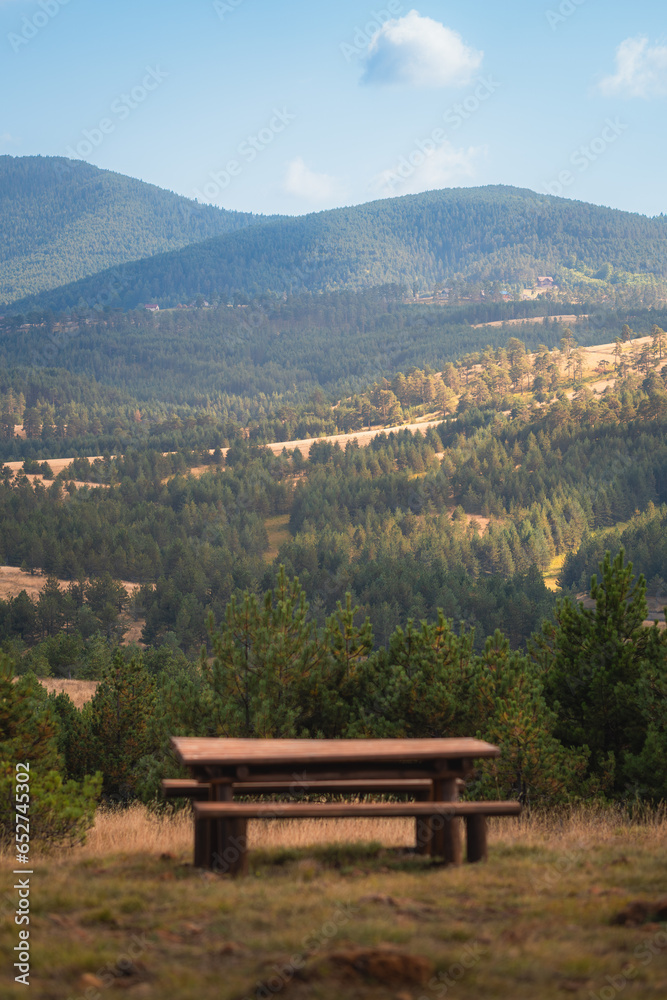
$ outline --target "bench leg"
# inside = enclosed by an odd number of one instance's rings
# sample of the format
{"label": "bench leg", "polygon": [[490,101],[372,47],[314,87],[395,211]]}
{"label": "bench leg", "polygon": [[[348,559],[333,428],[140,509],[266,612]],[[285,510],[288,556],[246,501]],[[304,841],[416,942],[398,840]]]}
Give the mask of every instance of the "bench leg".
{"label": "bench leg", "polygon": [[209,820],[195,819],[194,824],[194,866],[204,868],[209,866],[209,862],[211,855],[211,823]]}
{"label": "bench leg", "polygon": [[234,859],[230,866],[230,873],[235,875],[240,874],[247,874],[248,868],[247,835],[247,820],[243,819],[237,819],[230,822],[230,845],[234,853]]}
{"label": "bench leg", "polygon": [[[430,822],[429,817],[417,817],[415,825],[415,851],[417,855],[428,856],[431,854],[432,839],[433,834]],[[416,796],[416,801],[427,801],[431,799],[432,791],[430,792],[418,792]]]}
{"label": "bench leg", "polygon": [[482,815],[475,815],[466,817],[467,851],[467,862],[477,862],[487,860],[488,853],[487,848],[487,831],[486,816]]}
{"label": "bench leg", "polygon": [[[435,816],[430,819],[433,831],[431,855],[443,857],[446,863],[460,865],[462,861],[461,821],[459,817]],[[434,800],[440,802],[453,802],[459,799],[459,787],[456,779],[434,780]]]}

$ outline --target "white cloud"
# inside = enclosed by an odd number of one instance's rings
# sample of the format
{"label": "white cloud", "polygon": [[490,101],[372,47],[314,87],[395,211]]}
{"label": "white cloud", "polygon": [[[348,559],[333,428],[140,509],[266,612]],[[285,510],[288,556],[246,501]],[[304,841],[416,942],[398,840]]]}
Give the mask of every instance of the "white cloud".
{"label": "white cloud", "polygon": [[601,81],[598,88],[604,97],[618,96],[648,98],[667,95],[667,45],[650,45],[647,37],[638,37],[625,39],[618,47],[616,53],[616,72]]}
{"label": "white cloud", "polygon": [[0,144],[7,145],[16,145],[20,144],[22,140],[8,132],[3,132],[5,133],[0,134]]}
{"label": "white cloud", "polygon": [[284,185],[284,189],[287,193],[298,197],[307,202],[318,205],[325,204],[337,199],[341,195],[340,183],[336,178],[325,173],[318,173],[310,169],[301,157],[297,157],[288,164]]}
{"label": "white cloud", "polygon": [[462,181],[474,178],[479,160],[486,156],[488,150],[487,146],[457,148],[447,141],[432,151],[423,152],[416,148],[407,156],[401,156],[393,168],[384,170],[373,179],[370,186],[376,196],[385,197],[407,194],[413,194],[455,185]]}
{"label": "white cloud", "polygon": [[365,59],[365,69],[362,82],[381,84],[406,84],[418,87],[465,86],[480,67],[483,59],[483,52],[474,50],[465,44],[458,33],[431,18],[422,16],[414,9],[403,17],[386,22],[371,40]]}

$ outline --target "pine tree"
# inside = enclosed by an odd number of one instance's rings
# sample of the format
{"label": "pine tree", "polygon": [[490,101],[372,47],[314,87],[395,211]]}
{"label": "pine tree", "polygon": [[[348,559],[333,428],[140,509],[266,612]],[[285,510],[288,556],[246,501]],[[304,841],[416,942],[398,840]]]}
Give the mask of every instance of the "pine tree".
{"label": "pine tree", "polygon": [[547,706],[539,673],[526,657],[510,649],[509,640],[498,630],[494,636],[487,639],[482,657],[476,658],[471,683],[473,709],[471,713],[471,729],[478,737],[500,745],[501,755],[497,760],[486,762],[479,768],[477,781],[469,789],[474,797],[504,798],[512,797],[528,803],[565,801],[573,792],[582,790],[588,755],[586,751],[568,750],[555,738],[556,716]]}
{"label": "pine tree", "polygon": [[653,631],[642,626],[647,614],[645,578],[634,579],[631,563],[625,564],[622,548],[613,561],[608,550],[600,567],[601,582],[593,575],[590,591],[593,608],[566,598],[558,604],[555,626],[550,633],[551,648],[545,664],[547,669],[546,688],[559,720],[556,732],[567,746],[590,748],[592,772],[599,774],[615,769],[617,790],[623,787],[623,766],[626,755],[640,752],[645,738],[646,727],[638,699],[638,688],[655,642]]}
{"label": "pine tree", "polygon": [[124,802],[135,796],[140,789],[142,777],[141,762],[161,749],[161,721],[156,710],[155,682],[146,670],[141,657],[126,660],[120,649],[115,655],[93,697],[90,712],[91,753],[94,766],[104,773],[104,792]]}
{"label": "pine tree", "polygon": [[7,655],[0,652],[0,844],[13,838],[16,815],[14,804],[15,769],[17,764],[28,764],[30,777],[30,792],[29,813],[31,841],[47,844],[81,841],[92,824],[95,806],[101,788],[101,775],[84,777],[83,782],[63,781],[62,762],[58,746],[59,730],[58,717],[44,690],[33,674],[27,674],[14,681],[15,665]]}
{"label": "pine tree", "polygon": [[285,737],[298,735],[303,725],[302,709],[294,695],[310,671],[314,669],[321,655],[313,623],[310,619],[305,594],[297,579],[289,581],[281,565],[275,588],[267,593],[261,609],[254,594],[246,591],[239,605],[234,597],[227,606],[226,621],[217,631],[211,615],[209,623],[214,654],[213,664],[202,662],[213,729],[220,736]]}
{"label": "pine tree", "polygon": [[369,662],[373,648],[373,631],[368,617],[358,626],[355,621],[360,609],[352,604],[351,594],[346,593],[344,606],[338,601],[336,612],[328,617],[319,640],[321,653],[313,667],[303,677],[296,696],[303,707],[303,717],[310,735],[331,738],[346,735],[360,704],[365,704],[372,699],[372,666]]}

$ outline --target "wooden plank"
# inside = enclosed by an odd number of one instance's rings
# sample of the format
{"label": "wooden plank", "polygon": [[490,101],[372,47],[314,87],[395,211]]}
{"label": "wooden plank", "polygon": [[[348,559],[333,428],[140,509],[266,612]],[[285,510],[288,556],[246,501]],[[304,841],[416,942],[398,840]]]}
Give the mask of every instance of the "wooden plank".
{"label": "wooden plank", "polygon": [[209,797],[209,785],[192,779],[163,779],[162,784],[162,789],[163,795],[167,798],[193,798],[206,801]]}
{"label": "wooden plank", "polygon": [[470,738],[442,739],[380,739],[334,740],[291,739],[287,740],[202,738],[172,737],[172,745],[178,758],[187,766],[220,764],[251,767],[263,764],[355,763],[385,761],[446,760],[454,758],[467,759],[498,757],[500,748],[483,741]]}
{"label": "wooden plank", "polygon": [[369,793],[384,794],[400,793],[411,794],[422,794],[430,791],[432,784],[431,779],[389,779],[383,778],[362,780],[354,779],[330,780],[313,780],[307,784],[299,781],[237,782],[233,785],[234,795],[255,795],[288,794],[299,796],[310,794],[365,794]]}
{"label": "wooden plank", "polygon": [[[431,791],[432,783],[430,779],[402,779],[319,781],[315,780],[307,785],[296,781],[248,782],[234,782],[233,791],[235,795],[257,795],[290,794],[294,796],[301,796],[307,794],[390,794],[394,793],[422,795],[426,795]],[[209,799],[209,783],[190,779],[162,779],[162,790],[165,797],[170,798],[182,797],[199,799],[203,801]]]}
{"label": "wooden plank", "polygon": [[451,771],[437,771],[427,760],[417,766],[392,762],[378,762],[374,768],[356,767],[352,764],[333,767],[329,764],[310,765],[306,768],[302,763],[296,765],[292,771],[285,770],[285,765],[258,765],[246,781],[241,782],[235,775],[236,767],[230,767],[206,765],[190,765],[190,769],[194,777],[205,783],[221,779],[223,771],[229,772],[225,779],[237,786],[241,784],[280,782],[293,785],[303,789],[308,786],[314,786],[324,781],[334,781],[339,782],[354,781],[367,782],[413,780],[432,781],[437,777],[444,779],[462,779],[474,770],[471,760],[462,773],[459,769]]}
{"label": "wooden plank", "polygon": [[193,808],[196,817],[201,818],[313,818],[370,816],[377,817],[416,816],[428,816],[432,815],[464,817],[470,815],[509,816],[520,815],[522,805],[517,802],[495,802],[450,802],[356,803],[286,803],[282,802],[240,803],[195,802]]}

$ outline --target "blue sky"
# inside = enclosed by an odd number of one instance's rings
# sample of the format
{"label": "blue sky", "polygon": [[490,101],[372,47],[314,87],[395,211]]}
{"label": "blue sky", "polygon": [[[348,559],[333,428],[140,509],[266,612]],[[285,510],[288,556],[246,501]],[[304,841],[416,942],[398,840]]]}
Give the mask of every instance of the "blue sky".
{"label": "blue sky", "polygon": [[664,164],[667,159],[667,38],[663,4],[655,0],[527,0],[460,2],[377,0],[193,0],[0,0],[0,154],[76,155],[93,163],[226,208],[295,214],[435,188],[503,183],[652,215],[667,211]]}

